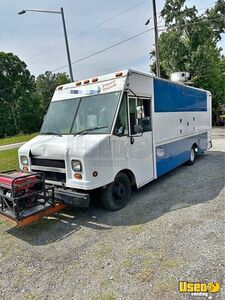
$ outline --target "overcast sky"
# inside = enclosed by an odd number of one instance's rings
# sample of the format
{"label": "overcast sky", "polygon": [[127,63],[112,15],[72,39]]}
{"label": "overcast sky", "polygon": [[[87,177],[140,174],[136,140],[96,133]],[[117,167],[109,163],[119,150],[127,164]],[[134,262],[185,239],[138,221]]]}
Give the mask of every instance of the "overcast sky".
{"label": "overcast sky", "polygon": [[[83,1],[65,0],[49,1],[51,0],[16,0],[0,0],[0,51],[12,52],[24,60],[32,74],[36,76],[48,70],[52,71],[66,65],[67,61],[61,19],[60,15],[55,14],[37,13],[28,12],[20,17],[17,13],[22,10],[35,8],[57,10],[62,6],[64,8],[70,47],[72,63],[93,53],[110,46],[153,27],[152,20],[148,27],[144,25],[146,20],[152,15],[152,11],[151,0],[104,0],[87,0]],[[83,61],[73,64],[74,79],[88,78],[88,77],[111,72],[122,69],[132,68],[140,71],[149,72],[149,53],[153,46],[154,37],[153,30],[147,33],[120,45]],[[188,0],[186,4],[191,5],[195,4],[199,8],[208,8],[213,6],[216,1],[206,0]],[[157,11],[161,10],[165,1],[159,0],[157,3]],[[111,18],[114,20],[105,23],[88,32],[84,32]],[[223,34],[223,39],[220,45],[225,49],[225,37]],[[113,17],[118,15],[128,8],[128,11],[115,18]],[[67,71],[67,67],[58,71]]]}

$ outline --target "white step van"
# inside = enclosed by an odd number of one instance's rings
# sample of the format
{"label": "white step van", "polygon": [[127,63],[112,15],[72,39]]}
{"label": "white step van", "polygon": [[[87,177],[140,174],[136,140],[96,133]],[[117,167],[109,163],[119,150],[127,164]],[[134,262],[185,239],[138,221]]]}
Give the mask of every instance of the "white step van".
{"label": "white step van", "polygon": [[39,135],[22,146],[19,150],[20,169],[24,171],[39,171],[45,174],[46,183],[55,186],[56,197],[59,201],[76,206],[85,207],[89,205],[91,192],[97,189],[101,190],[101,200],[104,207],[110,210],[118,210],[126,205],[130,197],[132,184],[139,188],[184,163],[193,164],[197,154],[202,153],[212,146],[211,137],[211,96],[210,92],[176,83],[131,70],[127,70],[76,82],[57,87],[47,112]]}

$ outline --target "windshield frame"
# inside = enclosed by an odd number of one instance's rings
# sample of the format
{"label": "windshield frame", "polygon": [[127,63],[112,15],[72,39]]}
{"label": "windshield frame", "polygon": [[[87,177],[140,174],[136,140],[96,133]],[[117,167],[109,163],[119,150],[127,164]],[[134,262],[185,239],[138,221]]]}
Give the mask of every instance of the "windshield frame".
{"label": "windshield frame", "polygon": [[[76,132],[74,133],[72,132],[76,119],[82,100],[91,97],[95,97],[101,95],[106,95],[110,94],[119,93],[119,94],[117,97],[117,102],[115,106],[115,110],[112,119],[111,126],[107,126],[109,127],[109,131],[108,133],[100,132],[96,132],[88,131],[84,134],[86,135],[93,134],[91,135],[98,134],[104,134],[106,135],[111,134],[115,124],[115,119],[117,115],[123,93],[124,92],[123,89],[121,90],[110,92],[99,94],[94,95],[90,95],[83,97],[71,98],[54,101],[51,101],[50,103],[47,111],[46,114],[46,116],[50,107],[51,103],[55,102],[59,102],[71,100],[77,100],[78,102],[77,108],[75,112],[71,127],[69,131],[69,133],[65,133],[59,134],[58,133],[54,134],[52,132],[52,135],[61,136],[66,136],[71,135],[76,136]],[[42,133],[41,130],[44,123],[44,119],[40,130],[39,135],[47,135],[47,133]]]}

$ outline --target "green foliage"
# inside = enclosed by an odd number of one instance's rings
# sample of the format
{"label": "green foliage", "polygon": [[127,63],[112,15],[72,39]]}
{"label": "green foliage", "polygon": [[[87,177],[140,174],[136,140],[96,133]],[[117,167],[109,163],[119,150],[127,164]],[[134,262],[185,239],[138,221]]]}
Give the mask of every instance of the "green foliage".
{"label": "green foliage", "polygon": [[42,121],[42,108],[41,103],[42,105],[42,99],[38,93],[34,92],[33,94],[27,96],[26,98],[18,100],[18,111],[17,109],[18,117],[18,124],[21,132],[25,134],[32,133],[38,131],[40,129]]}
{"label": "green foliage", "polygon": [[[171,73],[178,71],[186,71],[190,72],[194,86],[206,89],[211,91],[213,98],[213,118],[215,122],[219,104],[225,102],[225,91],[224,87],[225,77],[225,67],[224,58],[221,54],[221,49],[217,47],[217,42],[221,39],[221,35],[225,28],[225,0],[218,0],[213,8],[207,10],[200,16],[195,6],[187,8],[185,0],[167,0],[161,14],[165,21],[166,31],[161,34],[159,39],[161,74],[162,78],[169,78]],[[155,72],[155,61],[151,65],[151,70]],[[156,56],[153,50],[150,55],[151,59]]]}
{"label": "green foliage", "polygon": [[23,142],[24,142],[28,141],[38,135],[36,134],[38,133],[31,133],[33,134],[20,135],[12,136],[14,137],[4,138],[0,139],[0,146],[12,144]]}
{"label": "green foliage", "polygon": [[186,7],[188,6],[184,6],[186,0],[167,0],[163,9],[161,12],[162,17],[164,17],[166,26],[170,28],[171,28],[178,25],[184,25],[187,18],[195,19],[197,14],[197,10],[195,6],[191,8]]}
{"label": "green foliage", "polygon": [[36,87],[37,93],[41,96],[42,100],[42,109],[43,113],[45,113],[47,109],[52,97],[55,90],[57,86],[71,82],[70,81],[69,76],[65,73],[58,73],[56,74],[46,70],[45,74],[42,74],[37,77],[36,82]]}
{"label": "green foliage", "polygon": [[212,30],[216,40],[221,40],[221,33],[223,33],[225,28],[225,1],[223,0],[217,0],[214,7],[206,10],[206,18],[205,16],[202,18],[210,20]]}
{"label": "green foliage", "polygon": [[58,73],[56,74],[49,72],[38,76],[36,83],[34,76],[31,75],[25,63],[19,59],[15,54],[0,52],[0,137],[11,136],[20,133],[30,133],[39,131],[42,121],[55,89],[59,85],[70,82],[69,77],[64,73]]}
{"label": "green foliage", "polygon": [[0,136],[7,134],[12,135],[16,133],[20,130],[18,122],[18,109],[23,102],[23,100],[30,96],[33,92],[35,88],[35,83],[34,76],[32,76],[27,68],[25,63],[19,59],[15,54],[9,53],[0,52],[0,116]]}
{"label": "green foliage", "polygon": [[0,154],[0,172],[14,170],[19,168],[18,161],[18,149],[10,149],[12,150],[1,151]]}

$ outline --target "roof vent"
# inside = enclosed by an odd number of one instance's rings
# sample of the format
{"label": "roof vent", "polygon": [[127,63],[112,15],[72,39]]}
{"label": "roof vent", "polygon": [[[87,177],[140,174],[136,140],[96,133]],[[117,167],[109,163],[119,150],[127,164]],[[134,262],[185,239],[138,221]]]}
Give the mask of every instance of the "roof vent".
{"label": "roof vent", "polygon": [[173,81],[179,83],[183,83],[183,84],[188,80],[190,79],[190,73],[188,72],[176,72],[172,73],[170,77],[171,81]]}

